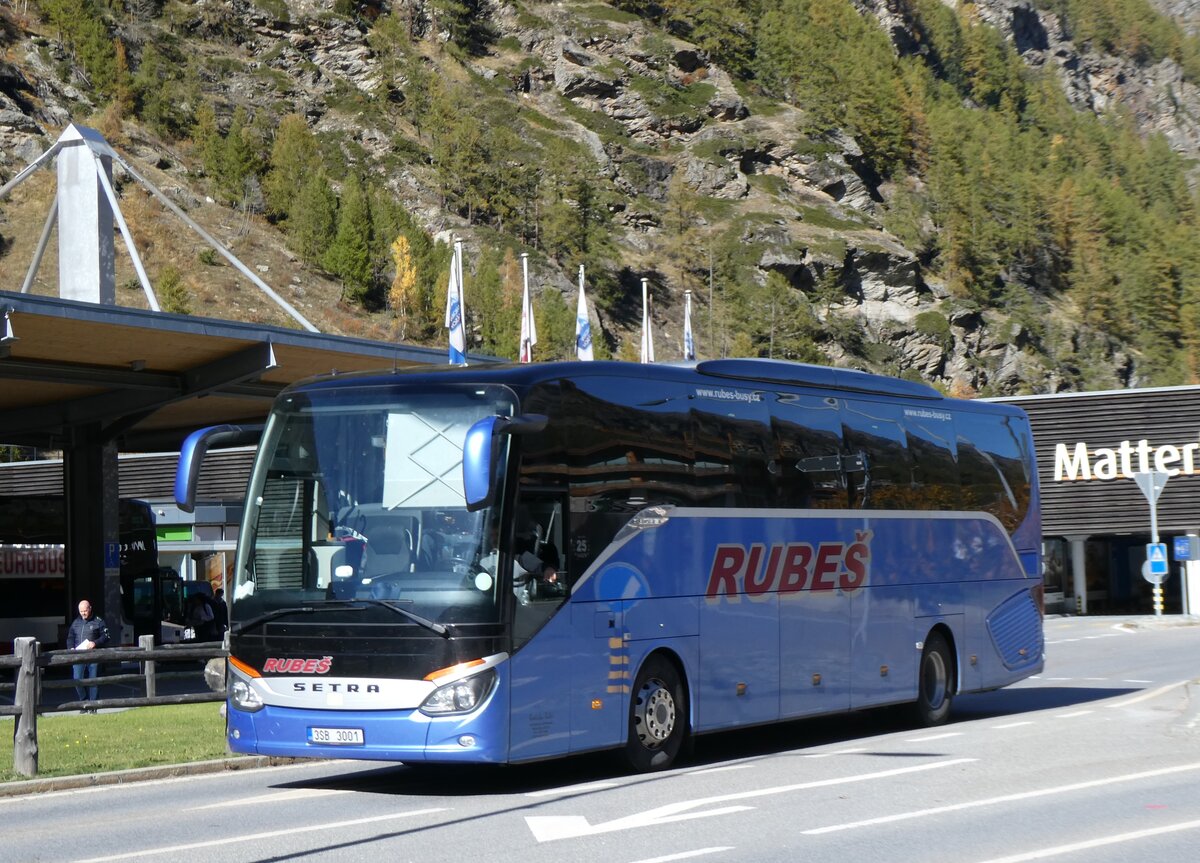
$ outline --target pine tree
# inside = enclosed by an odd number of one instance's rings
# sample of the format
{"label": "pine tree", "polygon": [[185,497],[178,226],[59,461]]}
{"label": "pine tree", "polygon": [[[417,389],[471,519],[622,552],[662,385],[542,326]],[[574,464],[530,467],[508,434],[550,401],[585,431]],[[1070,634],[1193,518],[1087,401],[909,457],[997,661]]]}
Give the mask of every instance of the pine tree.
{"label": "pine tree", "polygon": [[372,249],[374,234],[368,195],[361,177],[353,172],[344,185],[337,215],[337,229],[333,241],[324,258],[326,268],[342,280],[342,298],[368,308],[375,306]]}
{"label": "pine tree", "polygon": [[307,177],[298,194],[293,212],[287,223],[287,232],[290,245],[306,263],[316,266],[324,265],[324,255],[331,245],[337,229],[337,198],[323,169],[318,169]]}
{"label": "pine tree", "polygon": [[249,127],[249,115],[244,106],[240,105],[235,108],[230,127],[224,138],[219,164],[221,168],[217,178],[218,188],[228,201],[245,203],[248,196],[247,182],[258,175],[261,168],[261,157],[260,144]]}
{"label": "pine tree", "polygon": [[308,178],[319,169],[320,157],[316,140],[302,116],[290,113],[281,120],[271,150],[268,171],[264,179],[264,193],[269,212],[277,218],[285,221],[293,210],[301,189]]}
{"label": "pine tree", "polygon": [[539,339],[536,350],[538,361],[548,361],[575,358],[575,311],[565,300],[563,294],[553,289],[544,289],[535,304],[535,317]]}

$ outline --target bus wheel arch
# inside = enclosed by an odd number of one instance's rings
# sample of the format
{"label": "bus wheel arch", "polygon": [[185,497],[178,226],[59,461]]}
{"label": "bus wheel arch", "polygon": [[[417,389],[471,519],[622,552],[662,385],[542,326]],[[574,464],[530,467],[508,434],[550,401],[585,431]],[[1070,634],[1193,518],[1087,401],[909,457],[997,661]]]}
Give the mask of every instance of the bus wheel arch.
{"label": "bus wheel arch", "polygon": [[913,717],[917,724],[926,727],[943,724],[948,718],[952,701],[957,689],[957,669],[953,635],[945,624],[938,624],[929,631],[924,641],[918,670],[917,697],[912,706]]}
{"label": "bus wheel arch", "polygon": [[656,650],[647,656],[639,669],[630,692],[627,738],[623,753],[626,764],[637,773],[667,769],[672,764],[690,738],[690,717],[689,693],[682,664],[674,654],[665,650]]}

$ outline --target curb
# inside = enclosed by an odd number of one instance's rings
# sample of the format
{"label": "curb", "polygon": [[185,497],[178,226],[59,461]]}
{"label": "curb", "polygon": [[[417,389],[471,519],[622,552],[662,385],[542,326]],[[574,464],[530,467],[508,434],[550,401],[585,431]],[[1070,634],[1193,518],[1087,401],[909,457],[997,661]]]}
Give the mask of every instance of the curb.
{"label": "curb", "polygon": [[148,780],[286,765],[308,760],[304,759],[272,756],[240,756],[229,758],[173,765],[163,765],[108,772],[33,779],[0,783],[0,798],[13,797],[47,792],[122,784]]}

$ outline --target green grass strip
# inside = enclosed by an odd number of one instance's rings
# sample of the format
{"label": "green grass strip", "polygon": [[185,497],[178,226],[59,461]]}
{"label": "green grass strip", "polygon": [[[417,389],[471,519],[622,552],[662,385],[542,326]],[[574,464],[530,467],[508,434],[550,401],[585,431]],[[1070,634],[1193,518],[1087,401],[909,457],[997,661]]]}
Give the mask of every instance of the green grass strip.
{"label": "green grass strip", "polygon": [[[135,708],[120,712],[89,714],[52,714],[38,718],[39,765],[38,777],[66,776],[215,759],[226,757],[224,720],[219,713],[219,702]],[[12,719],[0,722],[0,782],[27,779],[12,770]]]}

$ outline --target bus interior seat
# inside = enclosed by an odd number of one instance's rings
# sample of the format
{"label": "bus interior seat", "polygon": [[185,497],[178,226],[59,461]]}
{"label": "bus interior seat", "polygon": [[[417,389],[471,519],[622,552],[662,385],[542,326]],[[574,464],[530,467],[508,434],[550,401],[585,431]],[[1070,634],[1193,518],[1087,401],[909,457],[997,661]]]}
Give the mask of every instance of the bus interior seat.
{"label": "bus interior seat", "polygon": [[373,529],[368,536],[367,550],[362,575],[369,578],[375,578],[409,571],[412,560],[411,533],[406,529],[397,525],[382,525]]}
{"label": "bus interior seat", "polygon": [[417,569],[424,571],[431,571],[435,569],[440,555],[443,539],[437,532],[426,530],[420,538],[417,560]]}

